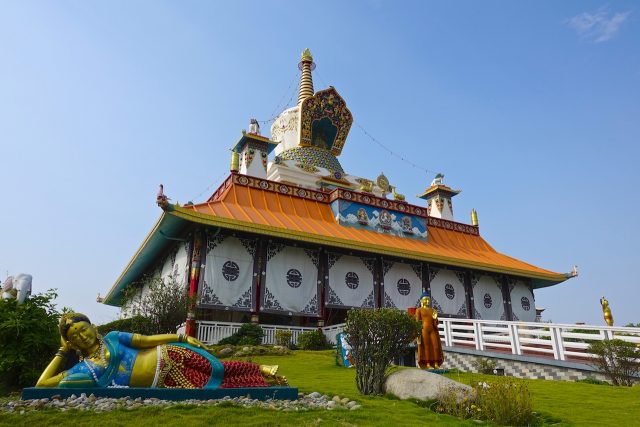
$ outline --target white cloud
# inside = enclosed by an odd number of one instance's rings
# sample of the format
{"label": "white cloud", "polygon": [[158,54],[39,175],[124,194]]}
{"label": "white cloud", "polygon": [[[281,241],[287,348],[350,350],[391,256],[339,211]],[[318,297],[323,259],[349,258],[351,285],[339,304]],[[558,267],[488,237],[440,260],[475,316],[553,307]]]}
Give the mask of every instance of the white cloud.
{"label": "white cloud", "polygon": [[584,38],[598,43],[607,41],[613,38],[630,14],[631,11],[611,13],[607,7],[603,7],[594,12],[584,12],[569,19],[566,22],[569,27],[575,30],[578,35]]}

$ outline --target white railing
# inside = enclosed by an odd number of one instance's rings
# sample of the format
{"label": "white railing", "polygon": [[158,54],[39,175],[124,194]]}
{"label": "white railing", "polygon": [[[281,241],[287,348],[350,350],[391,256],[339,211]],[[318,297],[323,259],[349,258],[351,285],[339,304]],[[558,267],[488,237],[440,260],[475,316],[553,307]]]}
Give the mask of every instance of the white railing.
{"label": "white railing", "polygon": [[[616,338],[640,345],[640,328],[619,327],[523,322],[500,321],[448,318],[440,318],[439,331],[444,345],[451,347],[464,347],[482,351],[510,353],[516,355],[525,355],[546,357],[558,360],[587,360],[593,356],[587,352],[590,342]],[[240,329],[241,323],[203,321],[198,321],[198,339],[206,344],[216,344],[222,339],[231,335]],[[265,333],[262,344],[275,344],[275,331],[280,330],[292,331],[292,342],[297,345],[299,335],[304,332],[319,329],[314,327],[301,327],[274,325],[260,325]],[[328,342],[334,344],[336,334],[343,331],[344,324],[320,327],[326,337]]]}
{"label": "white railing", "polygon": [[[202,321],[198,321],[198,339],[206,344],[216,344],[221,340],[232,335],[239,330],[242,324],[229,322]],[[315,330],[318,328],[310,327],[300,327],[276,325],[268,325],[260,324],[264,332],[263,344],[271,345],[276,343],[275,336],[276,330],[284,330],[292,332],[292,342],[296,345],[298,341],[298,337],[302,332]]]}
{"label": "white railing", "polygon": [[446,346],[458,346],[472,348],[481,351],[509,352],[516,355],[525,355],[549,357],[559,360],[587,360],[593,356],[587,350],[591,342],[616,338],[636,344],[640,344],[640,328],[542,323],[498,321],[467,319],[441,318],[439,326],[441,338]]}

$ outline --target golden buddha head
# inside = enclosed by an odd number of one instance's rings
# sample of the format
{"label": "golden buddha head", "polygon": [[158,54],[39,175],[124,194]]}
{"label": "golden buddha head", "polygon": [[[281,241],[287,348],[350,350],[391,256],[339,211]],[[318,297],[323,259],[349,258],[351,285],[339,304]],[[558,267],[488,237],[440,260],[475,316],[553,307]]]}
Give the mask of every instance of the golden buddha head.
{"label": "golden buddha head", "polygon": [[425,308],[430,306],[430,296],[426,292],[424,293],[423,293],[420,299],[420,301],[421,307],[425,307]]}

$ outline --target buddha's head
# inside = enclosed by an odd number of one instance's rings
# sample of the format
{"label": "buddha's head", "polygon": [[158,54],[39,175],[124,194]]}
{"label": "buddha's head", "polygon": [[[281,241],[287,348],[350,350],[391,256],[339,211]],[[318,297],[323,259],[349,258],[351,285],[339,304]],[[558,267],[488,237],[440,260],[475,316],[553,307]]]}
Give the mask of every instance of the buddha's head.
{"label": "buddha's head", "polygon": [[430,299],[429,295],[428,295],[422,294],[424,295],[420,298],[420,302],[421,306],[422,307],[426,308],[430,306]]}
{"label": "buddha's head", "polygon": [[98,335],[97,328],[90,321],[86,315],[79,313],[66,313],[61,316],[59,327],[60,333],[63,340],[67,341],[72,348],[81,352],[86,355],[95,347],[98,340]]}

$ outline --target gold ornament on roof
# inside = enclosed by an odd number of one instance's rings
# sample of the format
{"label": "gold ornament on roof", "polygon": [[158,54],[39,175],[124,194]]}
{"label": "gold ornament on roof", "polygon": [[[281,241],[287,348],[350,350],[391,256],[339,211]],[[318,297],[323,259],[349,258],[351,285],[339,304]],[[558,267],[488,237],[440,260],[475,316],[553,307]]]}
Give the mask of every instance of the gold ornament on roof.
{"label": "gold ornament on roof", "polygon": [[396,192],[396,188],[395,186],[391,186],[392,193],[394,197],[394,200],[401,201],[405,201],[405,196],[404,194],[400,194]]}
{"label": "gold ornament on roof", "polygon": [[376,183],[379,188],[384,192],[382,193],[389,193],[390,191],[388,178],[382,173],[376,178]]}
{"label": "gold ornament on roof", "polygon": [[302,52],[301,57],[301,61],[313,61],[313,58],[311,53],[309,49],[307,48]]}

